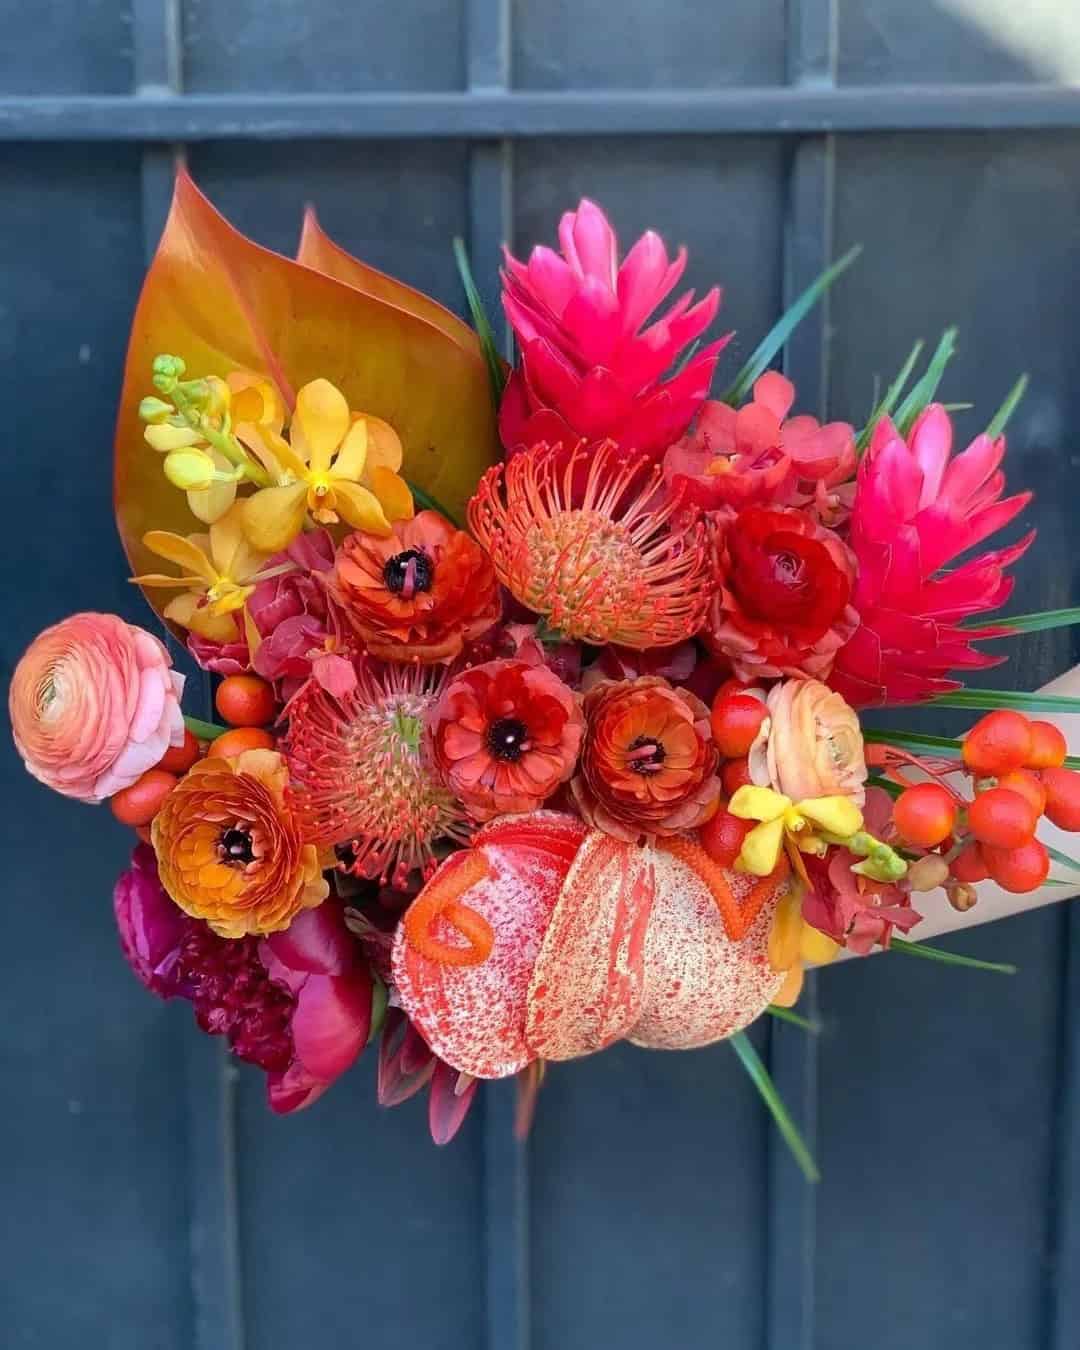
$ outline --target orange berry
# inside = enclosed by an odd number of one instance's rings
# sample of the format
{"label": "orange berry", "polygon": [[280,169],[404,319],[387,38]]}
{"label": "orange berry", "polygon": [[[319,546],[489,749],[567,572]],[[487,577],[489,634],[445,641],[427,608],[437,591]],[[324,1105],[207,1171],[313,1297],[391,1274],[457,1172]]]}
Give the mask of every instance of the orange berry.
{"label": "orange berry", "polygon": [[1027,798],[1008,788],[994,787],[978,795],[968,808],[968,824],[971,834],[983,844],[1002,849],[1014,849],[1020,847],[1033,837],[1038,819],[1035,809]]}
{"label": "orange berry", "polygon": [[156,767],[175,774],[185,773],[199,759],[201,752],[199,742],[189,729],[185,728],[184,740],[181,746],[168,748]]}
{"label": "orange berry", "polygon": [[752,820],[743,820],[733,815],[723,806],[700,828],[699,834],[702,848],[714,862],[731,867],[740,851],[746,835],[755,824]]}
{"label": "orange berry", "polygon": [[1031,722],[1032,749],[1025,766],[1036,770],[1064,765],[1068,750],[1064,735],[1058,728],[1049,722],[1036,720]]}
{"label": "orange berry", "polygon": [[1024,766],[1029,760],[1032,750],[1031,725],[1027,718],[1012,710],[999,709],[983,717],[970,731],[964,741],[962,753],[965,766],[976,775],[999,775]]}
{"label": "orange berry", "polygon": [[1080,773],[1061,767],[1049,767],[1040,771],[1040,779],[1046,791],[1046,801],[1045,814],[1051,822],[1066,831],[1080,831]]}
{"label": "orange berry", "polygon": [[752,785],[747,758],[743,757],[736,759],[731,759],[724,763],[721,769],[721,781],[725,795],[730,798],[741,786]]}
{"label": "orange berry", "polygon": [[1002,776],[997,780],[997,786],[1017,792],[1031,803],[1038,816],[1042,815],[1045,809],[1047,797],[1046,789],[1036,774],[1027,769],[1018,769]]}
{"label": "orange berry", "polygon": [[159,768],[153,768],[143,773],[135,783],[115,794],[110,800],[110,807],[115,818],[123,824],[130,826],[145,826],[154,818],[166,797],[179,780],[174,774]]}
{"label": "orange berry", "polygon": [[272,685],[255,675],[233,675],[225,678],[218,687],[215,697],[215,705],[222,718],[231,725],[239,727],[253,727],[264,726],[273,720],[277,707]]}
{"label": "orange berry", "polygon": [[932,848],[941,843],[952,832],[956,816],[956,804],[951,794],[939,784],[926,782],[905,789],[895,801],[893,807],[893,820],[905,843],[921,848]]}
{"label": "orange berry", "polygon": [[259,749],[276,749],[276,742],[274,736],[263,728],[241,727],[225,732],[211,743],[207,756],[232,758],[248,750]]}
{"label": "orange berry", "polygon": [[730,759],[747,755],[768,712],[765,703],[749,694],[735,694],[717,698],[712,707],[711,721],[713,739],[722,757]]}
{"label": "orange berry", "polygon": [[983,849],[990,876],[1002,889],[1014,893],[1025,893],[1036,889],[1045,882],[1049,872],[1050,860],[1047,850],[1041,842],[1033,838],[1018,847],[1009,849],[989,847]]}
{"label": "orange berry", "polygon": [[972,841],[954,858],[950,865],[950,873],[958,881],[964,883],[976,883],[986,879],[989,874],[981,847],[977,841]]}

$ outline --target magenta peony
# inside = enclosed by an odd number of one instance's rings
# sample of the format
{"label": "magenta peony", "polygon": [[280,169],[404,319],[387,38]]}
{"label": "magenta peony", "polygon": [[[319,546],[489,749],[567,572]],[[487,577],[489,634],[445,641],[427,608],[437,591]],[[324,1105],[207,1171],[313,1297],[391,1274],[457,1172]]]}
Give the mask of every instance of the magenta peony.
{"label": "magenta peony", "polygon": [[113,906],[122,950],[132,969],[145,987],[162,998],[169,998],[181,992],[177,962],[180,946],[190,922],[165,892],[159,880],[155,853],[148,844],[138,844],[132,855],[130,869],[121,874],[114,887]]}
{"label": "magenta peony", "polygon": [[135,782],[146,770],[156,765],[169,747],[183,744],[184,724],[179,702],[185,677],[171,668],[170,657],[159,639],[113,614],[79,613],[40,633],[16,666],[9,693],[9,709],[15,743],[30,773],[58,793],[96,804]]}

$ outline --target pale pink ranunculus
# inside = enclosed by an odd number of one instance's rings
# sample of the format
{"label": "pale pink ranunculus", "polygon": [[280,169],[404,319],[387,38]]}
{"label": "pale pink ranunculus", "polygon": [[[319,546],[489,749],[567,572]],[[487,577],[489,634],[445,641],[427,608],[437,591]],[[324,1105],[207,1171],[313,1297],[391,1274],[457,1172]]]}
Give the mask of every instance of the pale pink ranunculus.
{"label": "pale pink ranunculus", "polygon": [[816,679],[789,679],[773,687],[767,698],[768,714],[749,753],[750,774],[756,784],[773,788],[796,801],[828,796],[846,796],[862,807],[865,799],[866,768],[863,740],[857,716],[841,696]]}
{"label": "pale pink ranunculus", "polygon": [[79,613],[40,633],[16,666],[9,693],[9,709],[15,743],[31,775],[62,794],[96,804],[134,783],[146,770],[156,765],[169,747],[183,744],[184,725],[180,702],[185,677],[172,669],[169,654],[159,639],[113,614]]}

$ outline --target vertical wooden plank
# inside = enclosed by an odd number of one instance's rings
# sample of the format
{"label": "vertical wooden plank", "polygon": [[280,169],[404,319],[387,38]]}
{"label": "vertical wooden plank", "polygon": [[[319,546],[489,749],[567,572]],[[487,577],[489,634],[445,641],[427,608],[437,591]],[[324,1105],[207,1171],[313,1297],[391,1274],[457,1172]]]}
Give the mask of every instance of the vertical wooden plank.
{"label": "vertical wooden plank", "polygon": [[[766,1350],[813,1350],[815,1339],[814,1305],[817,1213],[815,1191],[802,1176],[776,1131],[770,1135],[766,1329]],[[795,145],[791,161],[785,227],[784,302],[787,307],[829,263],[833,245],[834,148],[831,136],[803,138]],[[770,1068],[781,1094],[798,1121],[813,1153],[818,1152],[818,1052],[816,1038],[795,1027],[775,1022],[770,1031]],[[795,85],[829,85],[835,82],[837,35],[836,0],[791,0],[788,10],[788,82]],[[784,369],[798,389],[797,410],[825,417],[828,397],[828,296],[797,328],[784,352]],[[816,1021],[818,1011],[816,975],[808,975],[801,1010]]]}
{"label": "vertical wooden plank", "polygon": [[[528,1350],[530,1340],[528,1224],[528,1143],[516,1141],[513,1134],[514,1086],[510,1082],[484,1086],[484,1202],[486,1273],[486,1331],[489,1350]],[[507,331],[499,299],[498,266],[501,245],[510,239],[512,217],[511,148],[508,141],[476,143],[470,147],[468,178],[469,253],[479,292],[502,347],[507,347]],[[506,90],[510,83],[510,0],[468,0],[466,77],[469,92]]]}
{"label": "vertical wooden plank", "polygon": [[[195,1350],[244,1350],[236,1208],[234,1069],[230,1066],[224,1042],[191,1031],[185,1039],[185,1081],[187,1108],[190,1272]],[[182,91],[182,44],[179,0],[132,0],[135,95],[149,100]],[[144,146],[141,155],[142,228],[145,260],[151,262],[167,216],[179,147]],[[200,671],[193,676],[202,695],[203,713],[209,712],[210,681]],[[163,634],[179,665],[186,664],[171,634]]]}
{"label": "vertical wooden plank", "polygon": [[1064,960],[1061,1005],[1061,1048],[1058,1109],[1055,1124],[1055,1156],[1049,1191],[1050,1219],[1050,1250],[1047,1343],[1048,1350],[1073,1350],[1080,1325],[1080,1288],[1074,1275],[1080,1267],[1080,911],[1075,904],[1061,907]]}

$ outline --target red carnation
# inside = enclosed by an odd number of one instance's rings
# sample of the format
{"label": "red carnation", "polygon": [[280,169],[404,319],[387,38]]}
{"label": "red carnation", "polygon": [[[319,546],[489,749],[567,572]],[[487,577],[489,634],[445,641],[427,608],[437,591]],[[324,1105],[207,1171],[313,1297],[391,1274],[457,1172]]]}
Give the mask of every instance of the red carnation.
{"label": "red carnation", "polygon": [[830,672],[837,650],[852,636],[859,618],[850,604],[856,566],[852,553],[834,532],[821,526],[807,510],[749,507],[717,533],[721,583],[713,599],[704,638],[713,651],[729,658],[737,676],[745,681],[803,675],[824,679]]}

